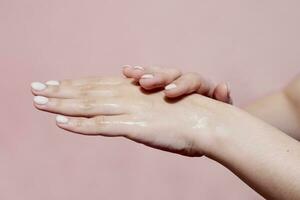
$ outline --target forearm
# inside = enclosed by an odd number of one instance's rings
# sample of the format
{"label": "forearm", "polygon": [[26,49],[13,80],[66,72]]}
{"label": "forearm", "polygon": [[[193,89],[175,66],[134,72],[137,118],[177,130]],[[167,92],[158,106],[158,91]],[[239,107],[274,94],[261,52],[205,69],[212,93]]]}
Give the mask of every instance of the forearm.
{"label": "forearm", "polygon": [[238,176],[244,181],[267,199],[300,199],[300,147],[299,142],[293,139],[282,132],[255,118],[237,109],[229,120],[228,124],[232,124],[229,128],[220,130],[216,132],[213,142],[207,156],[224,165]]}

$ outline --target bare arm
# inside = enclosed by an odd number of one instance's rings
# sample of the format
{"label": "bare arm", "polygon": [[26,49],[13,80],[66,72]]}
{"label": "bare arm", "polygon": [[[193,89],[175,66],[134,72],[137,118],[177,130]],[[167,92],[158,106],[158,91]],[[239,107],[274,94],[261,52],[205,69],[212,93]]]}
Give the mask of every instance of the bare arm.
{"label": "bare arm", "polygon": [[300,76],[298,76],[290,83],[283,90],[259,100],[252,104],[245,109],[251,114],[263,120],[276,127],[298,140],[300,140]]}
{"label": "bare arm", "polygon": [[256,191],[266,198],[274,200],[280,200],[284,199],[293,200],[300,199],[300,143],[284,133],[253,117],[239,110],[231,119],[234,128],[225,130],[219,132],[214,140],[214,145],[211,145],[211,151],[207,156],[222,164],[232,171],[241,179]]}
{"label": "bare arm", "polygon": [[32,91],[34,96],[34,105],[41,110],[64,115],[57,117],[57,125],[61,128],[73,132],[86,135],[99,135],[113,137],[121,136],[154,148],[189,156],[200,156],[205,155],[215,160],[228,168],[254,189],[268,199],[300,199],[300,143],[279,130],[243,111],[233,106],[196,94],[190,95],[177,102],[170,102],[163,99],[164,94],[161,92],[150,94],[142,92],[127,79],[112,79],[94,78],[86,79],[61,81],[47,86],[42,83],[32,83]]}

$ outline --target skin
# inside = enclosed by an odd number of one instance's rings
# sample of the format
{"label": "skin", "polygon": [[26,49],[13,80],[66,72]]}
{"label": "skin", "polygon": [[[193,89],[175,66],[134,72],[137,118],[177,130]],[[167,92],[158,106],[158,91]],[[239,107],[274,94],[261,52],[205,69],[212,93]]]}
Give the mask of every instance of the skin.
{"label": "skin", "polygon": [[48,102],[42,105],[34,103],[35,107],[44,111],[65,115],[69,121],[62,123],[56,122],[60,128],[73,132],[86,135],[100,135],[113,137],[122,136],[154,148],[176,153],[187,156],[206,156],[215,160],[228,168],[254,189],[267,199],[300,199],[300,143],[274,127],[236,107],[202,95],[192,94],[179,99],[166,99],[163,90],[149,93],[133,84],[131,79],[121,78],[91,78],[87,79],[60,81],[60,86],[48,86],[40,91],[32,90],[33,94],[48,97]]}
{"label": "skin", "polygon": [[[166,97],[171,98],[175,98],[193,93],[197,93],[223,102],[232,104],[232,99],[230,95],[230,89],[227,83],[222,83],[215,85],[204,77],[199,74],[194,72],[182,74],[180,70],[176,68],[150,67],[135,66],[133,67],[128,65],[123,67],[123,73],[127,78],[131,78],[138,82],[141,87],[146,90],[149,90],[165,88],[170,84],[174,84],[178,87],[170,90],[165,89],[164,92]],[[152,75],[154,78],[142,78],[146,75]]]}
{"label": "skin", "polygon": [[299,93],[300,89],[300,75],[298,75],[285,87],[282,90],[258,100],[245,108],[246,111],[257,117],[278,128],[292,137],[300,141],[300,97]]}
{"label": "skin", "polygon": [[[169,84],[173,84],[177,85],[177,88],[170,90],[164,90],[166,98],[174,98],[192,93],[196,93],[227,103],[232,104],[232,99],[230,95],[230,90],[227,83],[222,83],[215,85],[210,82],[198,73],[189,73],[183,74],[179,69],[173,68],[151,67],[140,67],[124,66],[123,73],[126,77],[135,79],[139,83],[141,87],[147,90],[158,88],[164,88]],[[298,75],[282,90],[258,100],[249,105],[244,109],[251,114],[278,128],[292,137],[300,141],[300,96],[298,91],[300,91],[300,75]],[[142,76],[149,73],[155,77],[152,79],[143,79]]]}

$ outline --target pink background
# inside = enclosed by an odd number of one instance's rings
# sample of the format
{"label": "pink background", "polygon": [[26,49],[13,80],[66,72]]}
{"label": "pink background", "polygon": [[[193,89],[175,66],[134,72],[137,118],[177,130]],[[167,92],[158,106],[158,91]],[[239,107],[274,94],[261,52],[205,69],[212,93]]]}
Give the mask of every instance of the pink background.
{"label": "pink background", "polygon": [[151,149],[120,138],[86,137],[65,132],[56,128],[53,115],[36,111],[32,105],[32,97],[29,86],[32,81],[45,81],[52,79],[75,78],[90,75],[120,75],[120,66],[126,64],[176,66],[186,71],[197,71],[217,81],[230,80],[236,105],[243,105],[263,95],[281,87],[299,71],[300,55],[299,1],[293,0],[229,0],[225,1],[209,0],[125,0],[119,1],[97,0],[0,0],[0,64],[1,74],[0,85],[2,92],[1,97],[0,170],[0,199],[22,200],[26,199],[37,200],[70,199],[74,200],[125,199],[137,200],[164,199],[168,200],[185,199],[262,199],[224,167],[206,158],[188,158]]}

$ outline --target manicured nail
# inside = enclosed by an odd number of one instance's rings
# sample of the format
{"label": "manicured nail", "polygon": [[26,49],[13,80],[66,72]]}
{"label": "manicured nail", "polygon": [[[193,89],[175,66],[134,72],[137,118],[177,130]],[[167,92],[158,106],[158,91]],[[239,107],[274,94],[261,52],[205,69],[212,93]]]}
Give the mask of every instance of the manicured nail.
{"label": "manicured nail", "polygon": [[41,91],[45,89],[46,89],[47,86],[44,84],[40,82],[35,82],[31,83],[32,90],[33,89],[37,91]]}
{"label": "manicured nail", "polygon": [[171,90],[177,88],[176,84],[173,83],[168,85],[165,87],[165,90]]}
{"label": "manicured nail", "polygon": [[59,81],[53,80],[49,80],[51,81],[47,81],[46,84],[46,85],[51,86],[58,86],[60,84]]}
{"label": "manicured nail", "polygon": [[35,96],[34,99],[34,101],[36,104],[43,105],[47,104],[49,100],[48,98],[41,96]]}
{"label": "manicured nail", "polygon": [[132,68],[140,70],[144,70],[144,68],[140,66],[135,66]]}
{"label": "manicured nail", "polygon": [[146,74],[141,77],[143,79],[151,79],[155,77],[151,74]]}
{"label": "manicured nail", "polygon": [[65,124],[69,122],[67,121],[69,121],[67,117],[60,115],[59,114],[56,118],[56,121],[59,123]]}
{"label": "manicured nail", "polygon": [[123,69],[127,68],[131,68],[133,67],[129,65],[125,65],[122,67]]}

